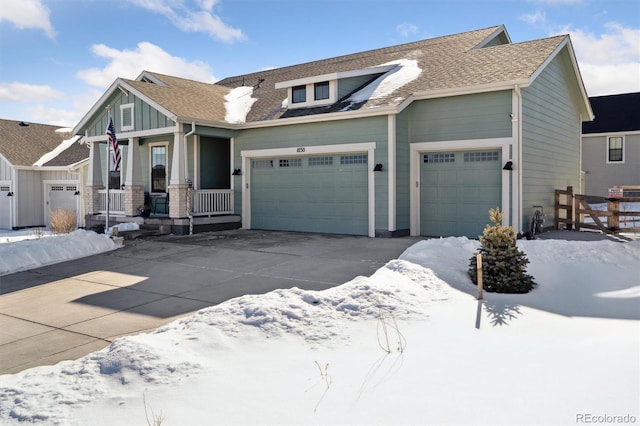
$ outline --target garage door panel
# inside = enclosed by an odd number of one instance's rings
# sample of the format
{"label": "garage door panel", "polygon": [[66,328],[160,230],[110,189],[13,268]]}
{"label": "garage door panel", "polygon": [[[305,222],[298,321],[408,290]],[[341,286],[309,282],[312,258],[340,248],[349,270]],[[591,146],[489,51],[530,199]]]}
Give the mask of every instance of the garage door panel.
{"label": "garage door panel", "polygon": [[488,209],[501,205],[502,184],[501,155],[500,150],[478,150],[441,153],[421,153],[420,181],[420,217],[421,234],[429,236],[465,236],[476,239],[481,234],[488,219]]}
{"label": "garage door panel", "polygon": [[[368,164],[358,164],[362,157],[350,155],[347,161],[353,162],[348,164],[340,164],[341,155],[323,155],[311,157],[273,158],[273,166],[263,169],[252,166],[251,215],[252,228],[280,230],[368,235]],[[295,167],[280,167],[281,160],[288,160],[289,164],[299,164]],[[259,160],[263,166],[267,163],[263,160]]]}

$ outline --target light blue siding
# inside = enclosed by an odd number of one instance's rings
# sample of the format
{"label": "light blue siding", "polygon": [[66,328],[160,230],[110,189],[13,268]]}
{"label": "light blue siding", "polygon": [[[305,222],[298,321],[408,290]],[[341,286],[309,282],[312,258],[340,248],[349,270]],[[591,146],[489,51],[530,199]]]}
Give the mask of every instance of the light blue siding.
{"label": "light blue siding", "polygon": [[512,111],[511,90],[487,93],[475,94],[433,99],[415,102],[408,108],[410,126],[409,127],[409,138],[412,143],[422,142],[464,140],[507,137],[511,137],[511,120],[509,115]]}
{"label": "light blue siding", "polygon": [[523,145],[522,184],[522,202],[524,231],[534,211],[533,206],[542,205],[546,216],[546,226],[553,225],[554,201],[554,189],[563,189],[570,185],[576,188],[580,188],[580,143],[581,123],[580,119],[578,90],[568,52],[565,47],[543,71],[530,86],[522,90]]}

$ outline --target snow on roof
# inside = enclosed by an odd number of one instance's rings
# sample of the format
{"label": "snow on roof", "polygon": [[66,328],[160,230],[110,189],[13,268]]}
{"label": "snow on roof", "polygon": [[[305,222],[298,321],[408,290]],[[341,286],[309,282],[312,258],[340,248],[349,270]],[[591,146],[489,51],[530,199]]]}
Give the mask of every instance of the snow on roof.
{"label": "snow on roof", "polygon": [[231,123],[244,123],[249,112],[252,106],[257,99],[252,97],[253,91],[253,87],[242,86],[231,90],[228,94],[224,96],[225,100],[225,108],[226,110],[225,121]]}
{"label": "snow on roof", "polygon": [[[68,139],[63,141],[53,150],[41,156],[39,160],[38,159],[32,166],[40,167],[55,158],[60,154],[66,150],[76,142],[77,142],[80,137],[79,135],[75,135]],[[56,130],[56,133],[69,133],[70,129],[62,128]]]}
{"label": "snow on roof", "polygon": [[373,99],[381,98],[390,94],[401,87],[418,78],[423,70],[418,65],[418,61],[414,59],[403,59],[379,65],[381,66],[397,64],[397,66],[380,76],[373,82],[352,95],[348,100],[353,103],[358,103]]}

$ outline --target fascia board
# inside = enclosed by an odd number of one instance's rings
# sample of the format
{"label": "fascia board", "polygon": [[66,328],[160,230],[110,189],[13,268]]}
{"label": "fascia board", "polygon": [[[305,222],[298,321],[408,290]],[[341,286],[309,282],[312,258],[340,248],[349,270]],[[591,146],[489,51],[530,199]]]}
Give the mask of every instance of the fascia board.
{"label": "fascia board", "polygon": [[481,85],[467,86],[460,87],[416,92],[412,94],[411,98],[414,100],[420,100],[463,95],[505,90],[511,90],[515,86],[526,87],[530,84],[528,80],[515,80],[511,81],[505,81]]}
{"label": "fascia board", "polygon": [[616,137],[619,136],[635,136],[640,135],[640,130],[634,130],[630,131],[614,131],[610,132],[590,133],[583,133],[581,134],[581,138],[601,137],[610,136]]}
{"label": "fascia board", "polygon": [[482,48],[490,41],[495,38],[498,34],[503,33],[504,33],[507,38],[508,42],[508,44],[512,44],[511,38],[510,37],[504,25],[500,25],[494,32],[487,37],[480,43],[473,48],[474,49],[478,49]]}
{"label": "fascia board", "polygon": [[126,88],[136,96],[166,116],[173,121],[176,122],[178,121],[177,115],[167,109],[166,108],[144,94],[140,92],[125,82],[122,82],[122,86]]}

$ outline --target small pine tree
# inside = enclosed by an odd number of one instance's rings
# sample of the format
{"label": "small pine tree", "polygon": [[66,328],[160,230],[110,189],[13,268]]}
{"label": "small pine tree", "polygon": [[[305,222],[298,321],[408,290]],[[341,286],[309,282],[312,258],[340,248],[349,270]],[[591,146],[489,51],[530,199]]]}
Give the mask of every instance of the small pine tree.
{"label": "small pine tree", "polygon": [[[487,292],[510,293],[527,293],[536,286],[532,276],[526,274],[526,266],[529,262],[524,253],[516,247],[516,234],[511,226],[502,226],[503,213],[497,208],[489,210],[489,216],[493,225],[486,226],[480,239],[482,245],[479,251],[482,255],[483,287]],[[477,267],[476,254],[470,258],[469,273],[473,283],[477,285]]]}

